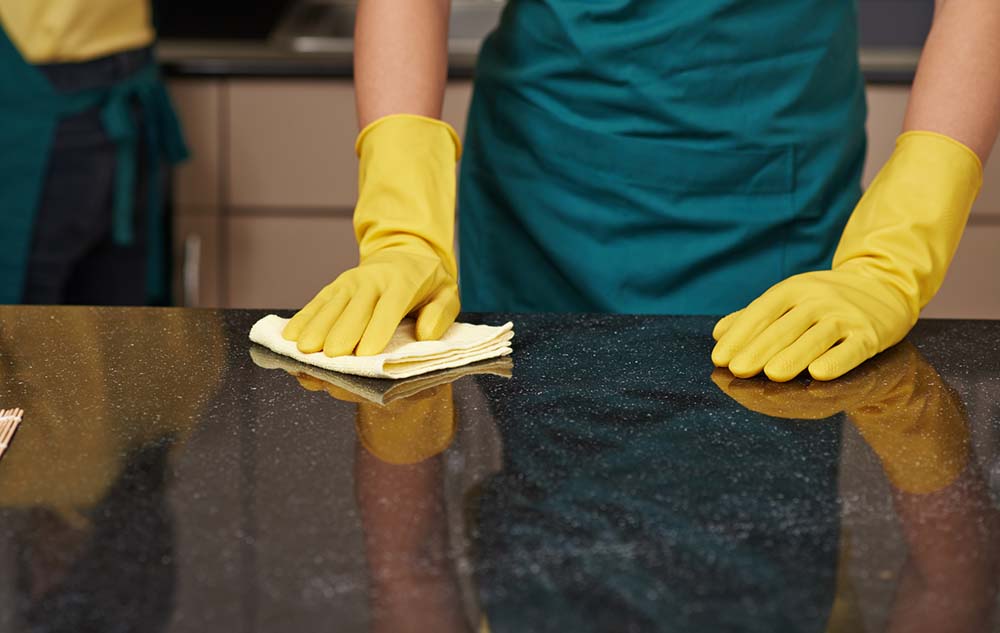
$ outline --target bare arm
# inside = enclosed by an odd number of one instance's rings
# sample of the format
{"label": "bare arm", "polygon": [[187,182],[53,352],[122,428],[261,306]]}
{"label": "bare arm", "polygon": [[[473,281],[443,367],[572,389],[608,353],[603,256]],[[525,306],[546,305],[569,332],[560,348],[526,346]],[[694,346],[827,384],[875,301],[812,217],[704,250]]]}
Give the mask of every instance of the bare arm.
{"label": "bare arm", "polygon": [[447,71],[447,40],[450,0],[359,0],[356,19],[354,72],[358,115],[361,128],[386,115],[404,113],[440,118]]}
{"label": "bare arm", "polygon": [[967,145],[985,162],[989,155],[1000,127],[1000,3],[995,0],[936,0],[934,21],[920,60],[904,124],[904,130],[927,130],[947,135]]}

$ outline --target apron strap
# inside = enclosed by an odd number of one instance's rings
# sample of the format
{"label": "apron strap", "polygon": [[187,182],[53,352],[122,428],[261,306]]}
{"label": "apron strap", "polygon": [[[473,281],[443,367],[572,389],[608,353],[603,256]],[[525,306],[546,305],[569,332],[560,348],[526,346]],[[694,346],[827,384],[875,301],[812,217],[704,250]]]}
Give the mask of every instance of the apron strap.
{"label": "apron strap", "polygon": [[155,65],[151,64],[130,78],[112,88],[101,111],[101,120],[109,137],[117,144],[117,167],[114,188],[112,219],[113,238],[116,244],[127,245],[134,241],[133,210],[136,179],[138,132],[132,114],[133,103],[138,103],[143,112],[146,132],[148,191],[147,210],[150,224],[157,223],[162,213],[162,200],[160,182],[160,170],[164,159],[171,165],[187,159],[188,151],[167,93]]}

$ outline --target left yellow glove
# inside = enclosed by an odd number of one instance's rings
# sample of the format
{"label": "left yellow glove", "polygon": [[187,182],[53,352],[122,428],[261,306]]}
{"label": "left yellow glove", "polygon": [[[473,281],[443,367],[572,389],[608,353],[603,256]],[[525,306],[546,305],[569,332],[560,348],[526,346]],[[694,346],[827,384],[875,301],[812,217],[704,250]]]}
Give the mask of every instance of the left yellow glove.
{"label": "left yellow glove", "polygon": [[833,380],[903,339],[941,285],[982,182],[982,164],[974,152],[959,142],[935,132],[906,132],[897,139],[895,151],[858,203],[843,233],[830,270],[802,273],[778,283],[744,309],[728,315],[716,324],[713,335],[717,342],[711,356],[716,366],[727,367],[737,377],[750,377],[764,371],[771,380],[787,382],[806,369],[817,380]]}
{"label": "left yellow glove", "polygon": [[359,265],[339,275],[290,320],[283,332],[284,339],[296,341],[298,349],[305,353],[322,351],[330,357],[347,354],[368,355],[382,353],[404,316],[416,316],[416,337],[420,340],[439,339],[455,320],[460,308],[454,245],[456,166],[462,148],[455,130],[445,122],[417,115],[397,114],[383,117],[365,127],[355,144],[359,159],[359,195],[354,214],[354,227],[359,249]]}

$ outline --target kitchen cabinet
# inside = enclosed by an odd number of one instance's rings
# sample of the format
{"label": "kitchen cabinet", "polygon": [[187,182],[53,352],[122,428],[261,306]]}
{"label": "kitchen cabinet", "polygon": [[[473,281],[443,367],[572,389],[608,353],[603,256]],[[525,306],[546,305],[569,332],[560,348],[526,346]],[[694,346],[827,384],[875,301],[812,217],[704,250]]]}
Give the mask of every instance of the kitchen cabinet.
{"label": "kitchen cabinet", "polygon": [[[227,168],[229,200],[235,206],[290,208],[352,208],[357,194],[357,161],[354,149],[357,128],[353,87],[349,81],[333,81],[246,80],[231,83],[229,89],[228,151],[230,158]],[[460,131],[464,132],[466,112],[471,95],[471,82],[449,82],[442,117]]]}
{"label": "kitchen cabinet", "polygon": [[174,217],[173,227],[174,245],[174,283],[173,290],[176,304],[191,307],[218,307],[227,303],[223,299],[223,282],[221,273],[222,243],[221,215],[209,213],[177,213]]}
{"label": "kitchen cabinet", "polygon": [[345,81],[241,81],[230,83],[229,91],[227,190],[228,199],[233,206],[284,208],[347,208],[353,205],[357,190],[354,145],[357,130],[352,83]]}
{"label": "kitchen cabinet", "polygon": [[193,307],[219,307],[224,305],[222,290],[224,285],[221,224],[223,207],[219,192],[221,161],[220,153],[223,84],[216,80],[179,79],[170,81],[170,92],[184,126],[191,158],[173,171],[173,242],[174,298],[176,303]]}
{"label": "kitchen cabinet", "polygon": [[[301,306],[315,291],[357,262],[350,216],[357,193],[357,164],[353,146],[357,131],[352,84],[348,79],[224,79],[176,79],[169,84],[185,125],[194,159],[177,171],[175,186],[175,249],[180,293],[191,305],[212,306],[290,308]],[[1000,318],[1000,252],[995,246],[1000,238],[1000,159],[988,164],[983,190],[943,288],[924,313],[933,317]],[[903,120],[910,87],[899,85],[872,85],[868,87],[869,113],[869,147],[864,176],[866,185],[890,155]],[[472,81],[454,80],[447,85],[443,116],[463,134]],[[192,270],[191,255],[196,252],[197,270]],[[182,278],[186,269],[187,292]],[[194,279],[197,292],[190,290]]]}
{"label": "kitchen cabinet", "polygon": [[296,215],[291,211],[278,209],[273,215],[247,215],[231,216],[226,220],[227,244],[227,267],[230,272],[226,300],[226,304],[260,308],[302,307],[318,291],[342,272],[356,265],[358,257],[350,213],[308,216]]}

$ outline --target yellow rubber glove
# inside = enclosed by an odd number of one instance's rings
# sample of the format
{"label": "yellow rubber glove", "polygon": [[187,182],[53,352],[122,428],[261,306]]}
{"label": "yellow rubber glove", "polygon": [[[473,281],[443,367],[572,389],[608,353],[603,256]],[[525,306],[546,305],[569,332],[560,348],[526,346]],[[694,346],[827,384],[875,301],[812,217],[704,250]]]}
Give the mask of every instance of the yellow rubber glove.
{"label": "yellow rubber glove", "polygon": [[923,308],[939,289],[961,236],[972,205],[982,183],[982,164],[972,150],[945,135],[923,131],[903,133],[897,140],[894,153],[867,190],[850,217],[835,254],[831,270],[802,273],[778,283],[744,309],[727,316],[717,323],[712,336],[718,341],[711,355],[716,366],[727,367],[737,377],[750,377],[762,371],[773,381],[788,381],[807,369],[817,381],[837,378],[905,337]]}
{"label": "yellow rubber glove", "polygon": [[411,313],[417,316],[416,333],[418,340],[439,339],[453,322],[460,309],[457,281],[457,267],[453,250],[456,178],[456,164],[461,152],[460,142],[453,128],[442,121],[414,115],[390,115],[369,124],[358,136],[356,147],[360,159],[359,196],[354,215],[354,226],[360,254],[359,266],[343,273],[315,296],[286,326],[282,336],[297,343],[298,350],[307,353],[323,350],[328,356],[351,354],[372,355],[382,352],[402,319]]}

